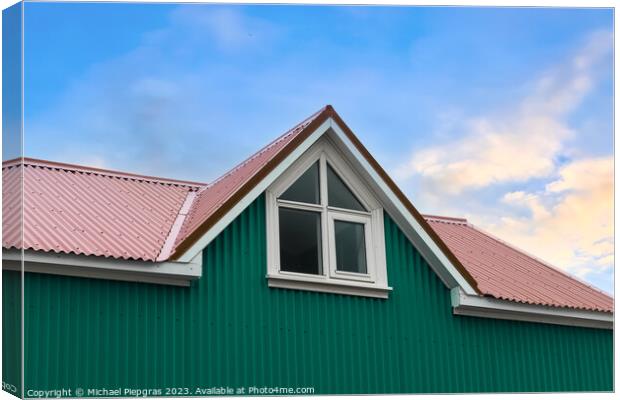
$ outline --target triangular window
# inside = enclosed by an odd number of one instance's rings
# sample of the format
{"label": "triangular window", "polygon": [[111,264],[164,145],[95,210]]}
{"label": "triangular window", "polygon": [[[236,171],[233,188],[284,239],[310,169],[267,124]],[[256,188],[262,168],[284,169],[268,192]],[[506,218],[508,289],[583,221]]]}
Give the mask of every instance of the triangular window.
{"label": "triangular window", "polygon": [[346,185],[329,164],[327,164],[327,177],[328,199],[328,205],[334,207],[359,211],[367,211],[361,203]]}
{"label": "triangular window", "polygon": [[320,204],[320,183],[319,162],[317,161],[296,180],[280,197],[279,199],[312,204]]}

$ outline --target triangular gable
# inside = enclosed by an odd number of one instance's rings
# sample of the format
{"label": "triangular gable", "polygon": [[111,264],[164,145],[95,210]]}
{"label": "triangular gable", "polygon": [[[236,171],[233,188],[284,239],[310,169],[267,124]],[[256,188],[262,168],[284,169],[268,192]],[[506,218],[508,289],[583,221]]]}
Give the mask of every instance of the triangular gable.
{"label": "triangular gable", "polygon": [[342,149],[361,168],[377,190],[383,194],[383,202],[389,204],[386,209],[416,246],[448,287],[460,286],[467,294],[475,294],[479,293],[474,279],[433,230],[418,211],[335,111],[332,106],[328,105],[271,143],[254,155],[199,192],[179,233],[171,258],[184,261],[192,258],[213,239],[307,149],[323,135],[330,131]]}

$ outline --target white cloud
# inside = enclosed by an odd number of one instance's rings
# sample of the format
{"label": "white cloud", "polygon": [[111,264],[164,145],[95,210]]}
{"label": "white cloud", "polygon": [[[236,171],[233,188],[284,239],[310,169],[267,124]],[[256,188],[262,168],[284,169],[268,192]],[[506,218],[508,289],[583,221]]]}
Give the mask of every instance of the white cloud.
{"label": "white cloud", "polygon": [[585,277],[592,273],[602,273],[612,269],[614,252],[613,245],[614,232],[613,225],[613,157],[591,158],[579,160],[562,167],[559,172],[559,178],[548,184],[544,190],[536,193],[518,191],[507,193],[502,200],[511,207],[522,207],[529,211],[529,215],[520,217],[510,216],[510,208],[505,216],[482,226],[500,237],[532,253],[556,266]]}
{"label": "white cloud", "polygon": [[597,32],[590,35],[584,46],[560,65],[549,69],[531,84],[530,94],[520,99],[510,111],[467,118],[461,123],[462,135],[443,144],[417,150],[408,161],[398,169],[397,176],[401,182],[411,178],[417,185],[417,200],[436,213],[446,213],[467,217],[471,222],[526,251],[558,267],[611,289],[614,257],[613,240],[613,156],[593,157],[581,150],[579,158],[568,162],[566,156],[576,157],[570,148],[571,140],[577,133],[571,125],[570,119],[601,78],[601,69],[611,64],[612,34],[608,32]]}
{"label": "white cloud", "polygon": [[540,196],[536,194],[523,192],[524,191],[515,191],[513,192],[506,193],[502,199],[504,203],[512,205],[519,205],[527,207],[531,212],[534,220],[539,220],[545,218],[549,216],[549,212],[546,208],[541,202]]}
{"label": "white cloud", "polygon": [[586,44],[567,62],[549,70],[535,82],[532,94],[523,99],[509,111],[489,116],[480,116],[466,119],[462,125],[463,135],[445,144],[415,151],[409,161],[396,170],[397,177],[402,180],[418,175],[422,178],[427,189],[444,193],[457,194],[465,190],[485,187],[496,183],[509,182],[523,182],[536,177],[546,177],[555,171],[554,159],[563,153],[566,141],[575,134],[566,121],[567,115],[579,105],[592,89],[597,76],[598,68],[608,57],[612,48],[612,34],[608,32],[596,32],[590,36]]}

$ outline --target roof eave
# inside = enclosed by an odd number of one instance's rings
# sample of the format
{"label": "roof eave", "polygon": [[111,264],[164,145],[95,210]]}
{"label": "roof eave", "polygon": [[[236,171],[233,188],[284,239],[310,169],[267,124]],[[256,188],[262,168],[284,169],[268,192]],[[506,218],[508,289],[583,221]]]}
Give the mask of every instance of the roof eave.
{"label": "roof eave", "polygon": [[454,314],[463,316],[511,320],[581,327],[604,329],[613,329],[613,312],[577,309],[565,307],[557,307],[533,304],[528,304],[476,295],[467,295],[460,288],[456,287],[451,290],[451,300]]}
{"label": "roof eave", "polygon": [[8,249],[2,248],[2,268],[6,270],[19,271],[88,278],[150,283],[179,286],[189,286],[192,281],[199,279],[202,275],[202,257],[196,257],[188,262],[128,260],[115,258],[89,255],[48,252],[34,250]]}

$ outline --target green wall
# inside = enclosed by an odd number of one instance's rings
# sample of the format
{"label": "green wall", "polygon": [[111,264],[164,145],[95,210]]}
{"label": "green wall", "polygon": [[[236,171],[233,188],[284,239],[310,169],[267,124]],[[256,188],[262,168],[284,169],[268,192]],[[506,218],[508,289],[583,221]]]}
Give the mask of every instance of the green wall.
{"label": "green wall", "polygon": [[[189,288],[32,274],[25,275],[26,359],[25,385],[27,389],[88,388],[149,388],[186,387],[190,389],[228,386],[313,387],[316,394],[367,393],[550,391],[612,391],[612,331],[456,316],[451,314],[450,293],[387,215],[385,219],[389,284],[394,288],[388,300],[269,288],[266,281],[265,206],[262,195],[204,251],[203,276]],[[16,273],[4,272],[4,281],[16,279]]]}
{"label": "green wall", "polygon": [[2,342],[2,380],[3,384],[2,389],[16,396],[21,396],[21,348],[22,344],[21,339],[22,335],[21,316],[21,273],[3,271],[2,292],[2,325],[3,329]]}

